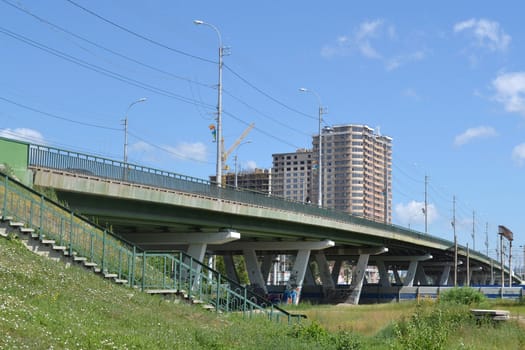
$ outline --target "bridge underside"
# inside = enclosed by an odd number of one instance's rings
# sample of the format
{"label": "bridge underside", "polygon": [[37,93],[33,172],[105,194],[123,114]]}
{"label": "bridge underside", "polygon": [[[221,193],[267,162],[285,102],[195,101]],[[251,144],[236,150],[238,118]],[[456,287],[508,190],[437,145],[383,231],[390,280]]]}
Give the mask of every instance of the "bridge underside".
{"label": "bridge underside", "polygon": [[[425,236],[401,239],[394,234],[378,234],[362,227],[351,229],[337,222],[315,217],[289,218],[297,214],[281,211],[268,212],[265,208],[245,208],[241,205],[200,198],[196,201],[173,196],[166,200],[160,195],[126,183],[105,184],[103,190],[98,189],[100,182],[85,177],[66,184],[62,178],[47,177],[36,171],[35,184],[56,188],[58,197],[72,208],[145,250],[152,251],[170,251],[183,250],[204,262],[209,260],[210,264],[221,263],[229,278],[250,284],[262,293],[297,302],[303,297],[330,302],[359,303],[362,291],[374,286],[388,292],[392,288],[419,286],[449,286],[454,284],[454,246],[425,244]],[[460,251],[457,274],[458,285],[479,284],[491,284],[499,280],[497,268],[482,261],[470,260],[467,264],[467,254]],[[135,194],[144,190],[152,199]]]}

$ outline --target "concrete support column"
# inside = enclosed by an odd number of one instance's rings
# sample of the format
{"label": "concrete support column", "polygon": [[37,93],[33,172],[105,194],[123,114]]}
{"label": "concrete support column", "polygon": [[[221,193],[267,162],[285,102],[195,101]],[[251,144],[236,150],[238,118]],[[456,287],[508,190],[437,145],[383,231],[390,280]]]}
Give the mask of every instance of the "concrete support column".
{"label": "concrete support column", "polygon": [[360,296],[365,275],[369,260],[370,254],[360,254],[357,265],[355,271],[355,279],[354,276],[352,280],[351,287],[352,291],[346,302],[347,303],[357,305],[359,302]]}
{"label": "concrete support column", "polygon": [[386,268],[385,262],[380,260],[376,262],[380,278],[379,282],[381,287],[391,287],[391,284],[389,278],[388,272]]}
{"label": "concrete support column", "polygon": [[416,272],[418,265],[418,261],[414,259],[410,261],[409,267],[404,281],[403,286],[413,286],[414,280],[415,280]]}
{"label": "concrete support column", "polygon": [[334,260],[334,265],[331,272],[331,277],[334,284],[335,285],[337,285],[339,280],[339,276],[343,260],[344,259],[340,257],[336,257],[335,262]]}
{"label": "concrete support column", "polygon": [[299,303],[302,288],[305,274],[310,255],[311,250],[299,250],[296,257],[295,262],[288,281],[286,286],[287,290],[295,290],[296,293],[295,304]]}
{"label": "concrete support column", "polygon": [[203,262],[207,246],[207,244],[205,243],[195,243],[197,244],[192,244],[188,245],[187,254],[202,263]]}
{"label": "concrete support column", "polygon": [[[187,254],[197,261],[203,263],[204,257],[206,252],[207,244],[203,243],[198,243],[194,244],[190,244],[187,249]],[[193,281],[192,289],[195,289],[200,283],[200,278],[196,278],[200,275],[202,269],[202,265],[195,263],[191,263],[190,259],[186,257],[185,262],[188,266],[191,266],[195,273],[190,273],[190,276],[195,276],[194,283]],[[189,277],[184,273],[183,276]]]}
{"label": "concrete support column", "polygon": [[256,254],[254,249],[244,249],[243,252],[246,264],[248,276],[249,276],[250,282],[253,287],[260,287],[266,295],[268,292],[266,286],[264,282],[263,276],[259,267]]}
{"label": "concrete support column", "polygon": [[393,272],[395,280],[395,283],[398,285],[402,285],[402,281],[398,271],[397,267],[393,267]]}
{"label": "concrete support column", "polygon": [[424,268],[422,264],[418,264],[418,266],[416,270],[416,279],[418,283],[418,285],[428,285],[427,278]]}
{"label": "concrete support column", "polygon": [[304,282],[303,280],[303,285],[314,286],[316,285],[314,273],[311,267],[309,262],[307,265],[307,267],[305,273]]}
{"label": "concrete support column", "polygon": [[448,264],[446,264],[443,269],[443,272],[442,272],[439,284],[441,286],[445,286],[449,284],[449,279],[451,270],[451,266]]}
{"label": "concrete support column", "polygon": [[223,257],[225,265],[226,273],[228,278],[238,283],[239,283],[239,280],[237,272],[235,268],[235,264],[234,262],[233,255],[231,254],[225,254]]}
{"label": "concrete support column", "polygon": [[267,254],[263,256],[261,267],[261,269],[262,277],[264,281],[264,285],[267,285],[267,283],[272,266],[274,255],[271,254]]}
{"label": "concrete support column", "polygon": [[328,262],[324,253],[322,252],[317,252],[315,255],[315,259],[319,268],[320,276],[324,295],[326,295],[335,289],[335,285],[331,275]]}

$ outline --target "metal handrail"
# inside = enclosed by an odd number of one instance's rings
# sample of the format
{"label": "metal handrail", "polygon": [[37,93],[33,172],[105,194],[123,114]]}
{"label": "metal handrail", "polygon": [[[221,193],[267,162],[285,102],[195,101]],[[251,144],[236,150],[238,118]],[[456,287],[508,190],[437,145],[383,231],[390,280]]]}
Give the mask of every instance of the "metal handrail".
{"label": "metal handrail", "polygon": [[[101,272],[115,274],[118,280],[125,281],[131,287],[139,287],[143,291],[150,288],[174,288],[180,291],[184,289],[184,280],[190,279],[186,286],[190,299],[195,286],[199,287],[196,296],[214,304],[217,311],[240,311],[251,314],[256,309],[268,314],[269,318],[278,320],[279,316],[276,310],[287,317],[289,322],[293,319],[299,320],[304,315],[294,315],[272,304],[266,299],[253,293],[249,289],[230,280],[183,252],[172,254],[161,254],[144,251],[109,231],[76,214],[62,205],[51,200],[6,175],[0,185],[1,216],[13,220],[22,221],[28,226],[36,229],[39,239],[55,240],[55,246],[63,246],[69,256],[86,257],[88,261],[97,265]],[[241,309],[231,310],[228,303],[223,308],[220,297],[225,294],[227,300],[235,298],[245,307]],[[208,293],[202,289],[205,285],[209,289]],[[251,300],[255,296],[257,302]],[[270,307],[269,311],[265,306]]]}
{"label": "metal handrail", "polygon": [[[64,150],[46,146],[29,144],[29,165],[33,167],[41,167],[66,171],[84,175],[123,181],[184,192],[203,195],[211,198],[234,201],[242,204],[258,206],[307,214],[358,225],[385,230],[411,238],[417,238],[442,245],[452,247],[454,242],[397,225],[373,221],[338,210],[320,207],[284,198],[244,189],[240,190],[229,186],[219,187],[209,181],[166,171],[123,162],[86,154]],[[483,260],[492,261],[479,252],[471,251],[473,257]],[[467,247],[459,246],[463,251]]]}

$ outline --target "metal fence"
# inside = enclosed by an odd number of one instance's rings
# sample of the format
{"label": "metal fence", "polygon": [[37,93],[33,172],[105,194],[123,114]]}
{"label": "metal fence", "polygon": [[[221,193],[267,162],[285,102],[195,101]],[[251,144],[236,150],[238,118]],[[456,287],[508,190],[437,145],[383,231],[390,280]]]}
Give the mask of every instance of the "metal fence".
{"label": "metal fence", "polygon": [[238,311],[250,316],[256,313],[263,314],[274,320],[286,319],[289,323],[293,320],[299,320],[304,316],[290,313],[274,305],[262,296],[255,294],[248,288],[232,281],[183,252],[172,254],[162,254],[144,251],[107,230],[92,223],[70,210],[5,175],[0,182],[0,219],[5,220],[23,222],[26,227],[33,228],[36,234],[35,239],[53,241],[54,249],[63,250],[65,254],[72,258],[82,258],[81,263],[89,262],[105,275],[110,275],[132,287],[136,287],[144,291],[153,289],[160,290],[169,290],[182,294],[190,300],[199,300],[213,305],[216,311]]}
{"label": "metal fence", "polygon": [[[218,199],[233,201],[243,204],[296,212],[363,226],[393,232],[404,237],[421,239],[453,248],[453,242],[399,226],[369,220],[340,211],[324,208],[262,193],[230,187],[220,187],[206,180],[184,175],[90,155],[39,145],[29,145],[29,165],[35,167],[41,167],[61,170],[84,175],[135,183],[155,187],[197,194]],[[470,251],[470,257],[497,265],[498,262],[478,252]],[[459,246],[460,250],[467,251],[466,247]]]}

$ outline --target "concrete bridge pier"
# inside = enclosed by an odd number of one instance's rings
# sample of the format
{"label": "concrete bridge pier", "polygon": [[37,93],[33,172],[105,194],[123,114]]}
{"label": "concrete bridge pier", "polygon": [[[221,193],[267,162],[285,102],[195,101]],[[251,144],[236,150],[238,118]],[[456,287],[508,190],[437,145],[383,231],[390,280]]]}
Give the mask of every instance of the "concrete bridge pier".
{"label": "concrete bridge pier", "polygon": [[333,282],[334,285],[337,285],[339,280],[339,277],[341,269],[342,264],[345,258],[338,256],[334,258],[334,264],[331,273],[331,278]]}
{"label": "concrete bridge pier", "polygon": [[449,285],[451,269],[452,265],[451,263],[448,263],[443,266],[443,270],[439,283],[440,286],[444,286]]}
{"label": "concrete bridge pier", "polygon": [[[166,234],[163,236],[157,234],[155,244],[163,243],[176,244],[187,244],[186,253],[194,259],[204,264],[204,259],[208,245],[209,244],[222,244],[240,239],[240,233],[230,230],[224,230],[214,233],[189,233],[173,235],[174,234]],[[197,272],[198,275],[201,270],[201,265],[195,264],[194,268]],[[185,259],[185,263],[189,265],[191,260],[189,259]]]}
{"label": "concrete bridge pier", "polygon": [[223,255],[223,258],[227,277],[237,283],[240,283],[239,279],[238,274],[236,270],[233,258],[233,256],[231,253],[227,253]]}
{"label": "concrete bridge pier", "polygon": [[386,268],[385,262],[382,260],[378,260],[380,261],[376,261],[377,269],[378,267],[379,277],[379,283],[381,287],[391,287],[391,283],[389,277],[388,272]]}
{"label": "concrete bridge pier", "polygon": [[329,264],[323,251],[318,251],[315,255],[315,260],[319,268],[320,277],[322,285],[323,293],[324,296],[330,296],[335,289],[335,284],[330,271]]}
{"label": "concrete bridge pier", "polygon": [[403,282],[403,286],[409,286],[409,287],[413,286],[416,279],[416,274],[418,278],[419,283],[421,278],[426,279],[424,273],[424,269],[422,272],[419,262],[432,259],[432,255],[427,254],[423,256],[409,257],[410,261],[406,276]]}
{"label": "concrete bridge pier", "polygon": [[258,292],[262,294],[267,294],[268,292],[262,270],[262,265],[260,268],[259,266],[255,249],[251,248],[243,248],[243,253],[246,265],[247,271],[251,286]]}
{"label": "concrete bridge pier", "polygon": [[358,261],[353,272],[352,281],[350,287],[351,293],[349,297],[347,298],[346,303],[358,305],[365,277],[366,270],[369,264],[369,259],[371,255],[378,255],[383,253],[388,252],[388,248],[384,247],[378,247],[376,248],[368,248],[352,250],[346,250],[346,253],[351,253],[348,255],[359,255]]}

